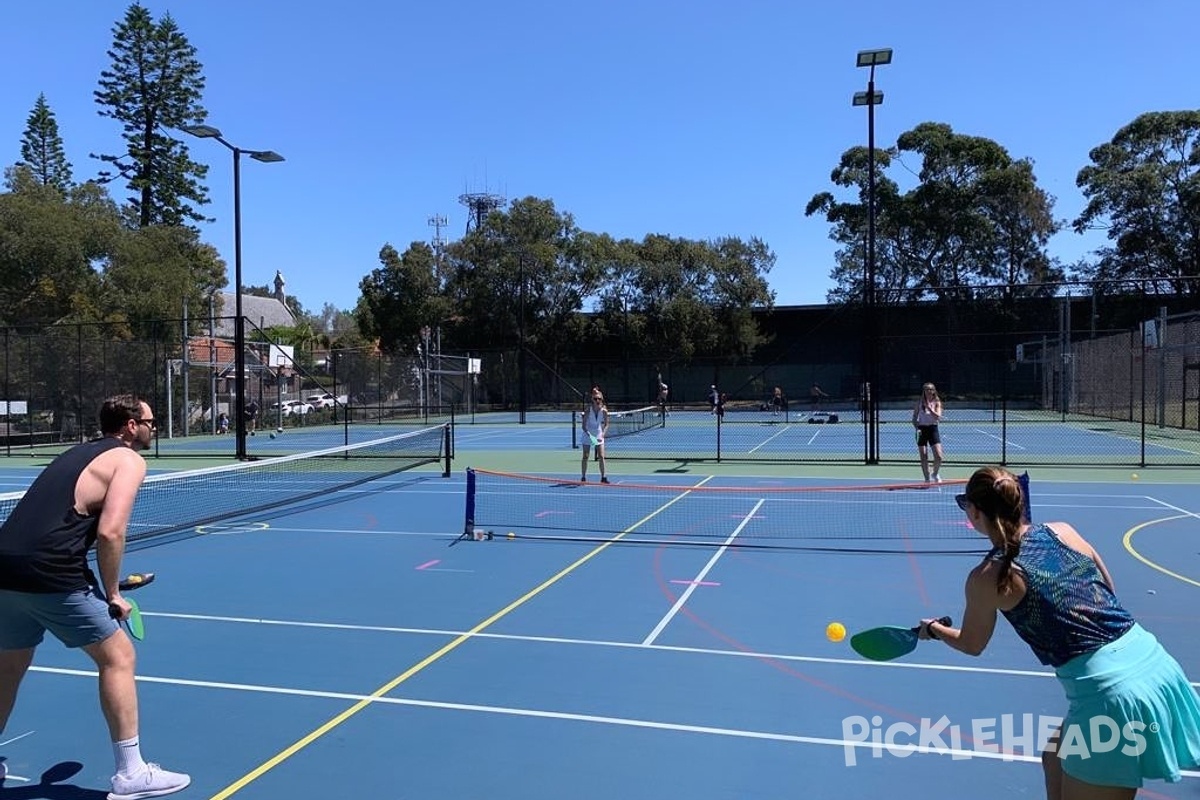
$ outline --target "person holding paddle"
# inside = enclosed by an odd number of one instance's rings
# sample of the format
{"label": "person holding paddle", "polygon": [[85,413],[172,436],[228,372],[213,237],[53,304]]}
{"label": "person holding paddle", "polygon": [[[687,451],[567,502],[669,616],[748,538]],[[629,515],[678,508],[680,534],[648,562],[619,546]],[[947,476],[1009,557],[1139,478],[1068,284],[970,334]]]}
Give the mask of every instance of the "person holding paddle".
{"label": "person holding paddle", "polygon": [[[934,384],[928,382],[923,385],[921,396],[913,410],[912,422],[916,430],[916,440],[925,481],[941,482],[940,472],[943,456],[939,427],[943,409],[942,403]],[[932,446],[934,458],[932,472],[929,467],[928,449]]]}
{"label": "person holding paddle", "polygon": [[609,483],[606,473],[605,444],[605,437],[608,426],[608,413],[602,393],[598,387],[593,387],[589,406],[583,413],[582,425],[584,434],[582,448],[581,482],[586,482],[590,449],[595,446],[602,483]]}
{"label": "person holding paddle", "polygon": [[[157,797],[179,791],[190,785],[190,777],[144,762],[140,749],[134,646],[119,624],[129,618],[134,607],[121,594],[120,570],[130,516],[147,468],[140,452],[150,446],[156,423],[150,405],[130,394],[108,398],[99,410],[101,437],[66,450],[43,470],[15,506],[0,530],[0,732],[8,722],[21,682],[47,629],[67,647],[83,649],[99,669],[100,705],[109,727],[116,765],[108,800]],[[88,553],[94,544],[100,576],[99,582],[88,566]],[[0,780],[7,772],[0,760]]]}
{"label": "person holding paddle", "polygon": [[[1029,524],[1019,478],[999,466],[977,469],[956,501],[974,529],[991,540],[992,548],[966,580],[966,605],[960,629],[935,620],[921,620],[919,638],[934,638],[968,655],[982,654],[993,634],[997,613],[1003,614],[1042,663],[1053,667],[1070,703],[1062,726],[1051,737],[1042,758],[1048,800],[1132,800],[1145,779],[1181,780],[1181,769],[1200,764],[1200,701],[1180,666],[1151,633],[1142,628],[1116,598],[1112,577],[1098,553],[1071,525],[1061,522]],[[1140,734],[1142,745],[1130,733]],[[1097,735],[1097,726],[1108,729]],[[1112,737],[1123,737],[1113,746]]]}

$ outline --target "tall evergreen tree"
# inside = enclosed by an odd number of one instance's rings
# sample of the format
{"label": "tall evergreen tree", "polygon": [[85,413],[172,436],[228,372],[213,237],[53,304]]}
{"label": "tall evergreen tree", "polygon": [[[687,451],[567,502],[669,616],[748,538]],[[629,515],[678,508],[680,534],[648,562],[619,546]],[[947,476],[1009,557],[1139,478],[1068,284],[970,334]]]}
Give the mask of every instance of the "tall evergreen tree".
{"label": "tall evergreen tree", "polygon": [[56,119],[43,94],[40,94],[29,116],[21,144],[21,164],[29,169],[36,180],[44,186],[52,187],[65,195],[72,185],[71,164],[67,161],[62,140],[60,136]]}
{"label": "tall evergreen tree", "polygon": [[206,175],[207,167],[191,160],[187,146],[164,131],[204,122],[206,112],[200,103],[205,82],[196,51],[168,13],[156,24],[149,11],[136,3],[130,6],[123,21],[114,27],[113,47],[107,52],[112,66],[101,73],[98,90],[94,92],[100,115],[121,122],[127,151],[118,155],[93,155],[116,170],[100,172],[102,182],[125,178],[132,193],[131,204],[140,227],[158,224],[177,225],[206,219],[196,208],[208,202],[206,189],[200,182]]}

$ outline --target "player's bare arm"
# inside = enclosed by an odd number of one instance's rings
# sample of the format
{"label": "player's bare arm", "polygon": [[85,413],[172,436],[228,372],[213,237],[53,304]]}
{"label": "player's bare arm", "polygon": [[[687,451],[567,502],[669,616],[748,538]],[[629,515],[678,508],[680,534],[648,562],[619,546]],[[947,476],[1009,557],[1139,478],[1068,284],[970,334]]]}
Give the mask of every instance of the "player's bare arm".
{"label": "player's bare arm", "polygon": [[77,493],[77,510],[82,500],[89,513],[99,513],[96,547],[97,561],[101,579],[109,600],[124,608],[118,587],[127,529],[137,494],[146,474],[146,464],[144,458],[132,449],[122,447],[108,451],[97,458],[81,478]]}
{"label": "player's bare arm", "polygon": [[[974,568],[968,577],[965,588],[966,605],[961,627],[955,628],[938,624],[933,632],[937,637],[953,648],[968,655],[978,656],[985,650],[994,632],[999,603],[998,591],[995,584],[995,563],[986,562]],[[921,638],[928,638],[928,627],[923,625],[920,632]]]}

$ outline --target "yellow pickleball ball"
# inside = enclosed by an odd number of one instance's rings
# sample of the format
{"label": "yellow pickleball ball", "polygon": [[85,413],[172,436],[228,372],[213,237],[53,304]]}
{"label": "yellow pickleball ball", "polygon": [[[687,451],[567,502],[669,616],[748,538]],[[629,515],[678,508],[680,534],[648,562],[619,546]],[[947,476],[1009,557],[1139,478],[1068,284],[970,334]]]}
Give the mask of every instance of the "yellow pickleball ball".
{"label": "yellow pickleball ball", "polygon": [[831,622],[826,628],[826,635],[829,640],[833,642],[840,642],[846,637],[846,628],[840,622]]}
{"label": "yellow pickleball ball", "polygon": [[510,531],[507,534],[507,538],[511,540],[511,539],[515,539],[516,536],[514,532]]}
{"label": "yellow pickleball ball", "polygon": [[1133,480],[1137,480],[1139,476],[1138,475],[1137,473],[1132,473],[1131,475],[1131,479]]}

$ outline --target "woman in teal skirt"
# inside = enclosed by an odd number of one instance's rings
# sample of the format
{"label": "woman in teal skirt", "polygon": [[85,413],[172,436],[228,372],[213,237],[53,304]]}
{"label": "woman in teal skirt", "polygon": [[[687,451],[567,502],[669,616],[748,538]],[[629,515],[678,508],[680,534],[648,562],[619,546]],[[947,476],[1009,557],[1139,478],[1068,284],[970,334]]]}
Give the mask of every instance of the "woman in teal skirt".
{"label": "woman in teal skirt", "polygon": [[1003,468],[989,467],[977,470],[956,500],[972,526],[992,541],[993,548],[969,574],[961,629],[943,625],[935,620],[921,620],[920,637],[938,639],[964,653],[977,656],[985,649],[994,631],[997,613],[1002,613],[1043,664],[1052,665],[1070,703],[1067,714],[1042,755],[1048,800],[1131,800],[1147,778],[1179,782],[1182,770],[1200,765],[1200,700],[1176,660],[1117,602],[1110,574],[1096,551],[1072,526],[1061,522],[1033,525],[1026,522],[1023,493],[1017,477]]}

